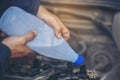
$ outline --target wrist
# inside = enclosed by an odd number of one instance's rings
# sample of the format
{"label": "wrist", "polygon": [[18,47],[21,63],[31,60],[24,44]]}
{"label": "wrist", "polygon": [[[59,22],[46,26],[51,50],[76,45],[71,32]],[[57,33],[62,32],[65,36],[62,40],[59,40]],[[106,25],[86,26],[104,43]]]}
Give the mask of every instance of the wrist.
{"label": "wrist", "polygon": [[49,19],[54,15],[48,11],[44,6],[39,6],[38,12],[37,13],[37,17],[38,17],[43,20],[45,21],[48,20],[49,17]]}
{"label": "wrist", "polygon": [[41,7],[43,6],[39,6],[38,11],[36,16],[42,19],[42,11]]}

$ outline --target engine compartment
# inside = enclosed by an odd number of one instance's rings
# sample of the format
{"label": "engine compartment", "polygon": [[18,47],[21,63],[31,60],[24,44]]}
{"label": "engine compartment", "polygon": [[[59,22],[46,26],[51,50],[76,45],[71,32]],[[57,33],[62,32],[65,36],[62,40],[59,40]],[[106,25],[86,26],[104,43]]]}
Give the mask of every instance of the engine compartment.
{"label": "engine compartment", "polygon": [[5,76],[6,80],[101,80],[118,62],[119,64],[120,58],[120,54],[115,42],[112,36],[111,28],[112,26],[112,21],[114,17],[115,13],[119,11],[118,5],[116,4],[113,5],[106,2],[107,3],[103,5],[102,3],[94,5],[91,5],[96,3],[93,1],[89,3],[81,2],[83,0],[74,0],[74,2],[71,0],[70,1],[66,0],[57,1],[55,0],[41,0],[41,5],[45,6],[48,10],[57,15],[68,28],[71,32],[71,39],[68,41],[72,48],[78,53],[84,56],[86,60],[85,59],[85,63],[82,66],[78,67],[68,62],[47,58],[41,55],[37,55],[37,53],[30,53],[32,54],[19,59],[15,59],[9,60],[7,69],[6,70],[6,74]]}

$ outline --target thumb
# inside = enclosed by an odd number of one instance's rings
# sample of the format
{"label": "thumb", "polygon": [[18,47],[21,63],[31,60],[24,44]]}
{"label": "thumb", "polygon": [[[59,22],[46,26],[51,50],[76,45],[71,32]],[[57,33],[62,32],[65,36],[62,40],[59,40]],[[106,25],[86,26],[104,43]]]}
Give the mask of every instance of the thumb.
{"label": "thumb", "polygon": [[59,31],[55,30],[55,34],[57,38],[61,38],[62,35],[61,34]]}
{"label": "thumb", "polygon": [[32,40],[36,37],[37,33],[35,30],[31,30],[31,31],[27,33],[22,36],[25,40],[25,42],[28,42]]}

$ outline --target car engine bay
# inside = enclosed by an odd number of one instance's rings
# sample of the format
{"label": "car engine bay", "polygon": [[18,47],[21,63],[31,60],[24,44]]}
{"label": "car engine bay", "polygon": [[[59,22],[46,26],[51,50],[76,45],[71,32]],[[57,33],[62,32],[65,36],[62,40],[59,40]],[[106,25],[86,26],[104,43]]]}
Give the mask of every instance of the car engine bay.
{"label": "car engine bay", "polygon": [[71,32],[71,38],[68,42],[71,46],[77,53],[82,55],[85,57],[85,61],[83,65],[79,66],[75,66],[75,65],[69,62],[58,60],[53,59],[39,55],[35,52],[22,58],[16,59],[10,59],[7,65],[6,71],[5,80],[104,80],[105,76],[109,73],[114,66],[119,63],[120,59],[120,53],[118,48],[112,36],[112,32],[111,27],[112,27],[112,23],[115,13],[119,11],[120,9],[119,4],[113,2],[109,2],[109,0],[104,0],[106,1],[100,0],[87,0],[89,1],[79,0],[41,0],[41,5],[45,6],[48,10],[57,15],[61,20],[68,28]]}

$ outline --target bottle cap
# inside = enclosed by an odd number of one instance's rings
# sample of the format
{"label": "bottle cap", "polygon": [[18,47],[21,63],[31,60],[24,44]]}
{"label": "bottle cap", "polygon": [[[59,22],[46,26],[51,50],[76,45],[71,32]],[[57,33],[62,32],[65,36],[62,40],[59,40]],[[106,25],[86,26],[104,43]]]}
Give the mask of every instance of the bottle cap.
{"label": "bottle cap", "polygon": [[76,61],[74,63],[75,65],[80,66],[84,61],[84,57],[79,55],[78,56],[78,57]]}

